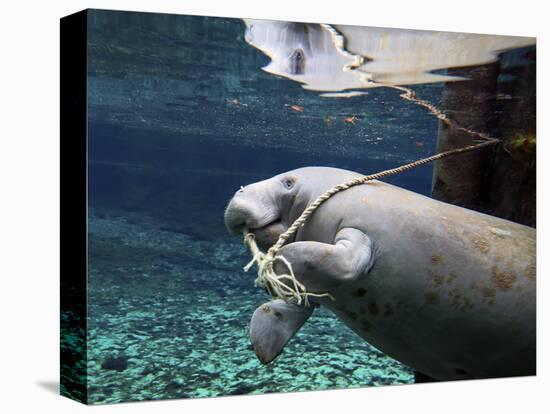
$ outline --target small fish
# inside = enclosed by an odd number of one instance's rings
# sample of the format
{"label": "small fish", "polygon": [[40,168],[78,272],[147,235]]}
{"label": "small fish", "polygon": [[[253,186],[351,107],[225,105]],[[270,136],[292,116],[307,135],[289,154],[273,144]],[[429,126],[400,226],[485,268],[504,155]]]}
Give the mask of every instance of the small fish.
{"label": "small fish", "polygon": [[355,125],[355,121],[359,119],[354,115],[350,116],[352,117],[348,117],[344,118],[344,122],[347,124]]}
{"label": "small fish", "polygon": [[417,148],[421,148],[424,147],[425,143],[421,141],[417,141],[416,140],[415,145]]}
{"label": "small fish", "polygon": [[325,119],[326,124],[330,127],[332,127],[334,119],[331,115],[328,115]]}
{"label": "small fish", "polygon": [[232,98],[231,103],[235,105],[239,105],[240,103],[238,99],[233,99]]}
{"label": "small fish", "polygon": [[304,111],[304,107],[299,105],[291,105],[290,108],[295,111],[298,112],[302,112]]}

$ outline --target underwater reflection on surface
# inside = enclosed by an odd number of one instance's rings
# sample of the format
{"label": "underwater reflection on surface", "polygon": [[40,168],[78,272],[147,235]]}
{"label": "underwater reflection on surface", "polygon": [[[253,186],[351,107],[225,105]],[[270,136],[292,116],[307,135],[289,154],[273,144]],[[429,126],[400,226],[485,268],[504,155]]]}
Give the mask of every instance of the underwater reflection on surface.
{"label": "underwater reflection on surface", "polygon": [[465,78],[432,72],[449,68],[488,64],[497,60],[499,53],[506,50],[535,44],[535,38],[442,32],[303,23],[295,23],[249,19],[244,19],[246,26],[245,40],[271,58],[271,62],[262,68],[267,72],[302,83],[304,88],[319,91],[339,91],[357,88],[369,88],[390,85],[406,85],[463,80]]}

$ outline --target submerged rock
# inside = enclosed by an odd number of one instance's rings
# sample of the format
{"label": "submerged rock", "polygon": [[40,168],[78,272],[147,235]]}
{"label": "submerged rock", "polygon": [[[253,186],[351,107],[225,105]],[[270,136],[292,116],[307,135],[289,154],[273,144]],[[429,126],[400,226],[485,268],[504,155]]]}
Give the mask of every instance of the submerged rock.
{"label": "submerged rock", "polygon": [[115,370],[119,372],[120,372],[126,369],[128,365],[128,361],[126,357],[124,356],[121,356],[117,357],[110,357],[105,360],[101,365],[101,368],[109,370]]}

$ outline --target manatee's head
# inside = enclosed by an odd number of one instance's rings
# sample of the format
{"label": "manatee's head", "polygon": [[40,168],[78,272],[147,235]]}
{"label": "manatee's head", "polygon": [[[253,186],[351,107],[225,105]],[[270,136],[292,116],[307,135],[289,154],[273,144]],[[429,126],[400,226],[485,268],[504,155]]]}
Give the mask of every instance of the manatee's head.
{"label": "manatee's head", "polygon": [[236,192],[226,208],[224,217],[226,227],[231,234],[241,234],[245,227],[255,234],[259,247],[265,250],[275,243],[280,235],[285,232],[288,228],[307,206],[311,200],[310,183],[300,169],[281,174],[266,180],[247,185]]}
{"label": "manatee's head", "polygon": [[269,179],[248,185],[237,191],[227,206],[225,213],[225,224],[229,232],[233,234],[242,234],[244,227],[253,232],[260,248],[265,250],[273,245],[282,233],[286,231],[305,209],[311,203],[320,195],[334,186],[360,176],[359,174],[344,170],[326,167],[305,167],[277,175]]}

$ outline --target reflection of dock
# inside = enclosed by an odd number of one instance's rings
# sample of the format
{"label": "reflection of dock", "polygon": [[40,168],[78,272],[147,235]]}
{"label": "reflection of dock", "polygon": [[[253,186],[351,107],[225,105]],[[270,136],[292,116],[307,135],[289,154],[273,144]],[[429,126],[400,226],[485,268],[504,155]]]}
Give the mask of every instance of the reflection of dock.
{"label": "reflection of dock", "polygon": [[535,44],[535,38],[444,32],[378,28],[355,26],[281,22],[275,21],[244,19],[246,26],[245,40],[271,58],[271,62],[262,69],[267,72],[299,82],[306,89],[327,92],[347,91],[392,85],[407,85],[464,80],[463,76],[448,73],[446,69],[483,65],[495,62],[502,51]]}

